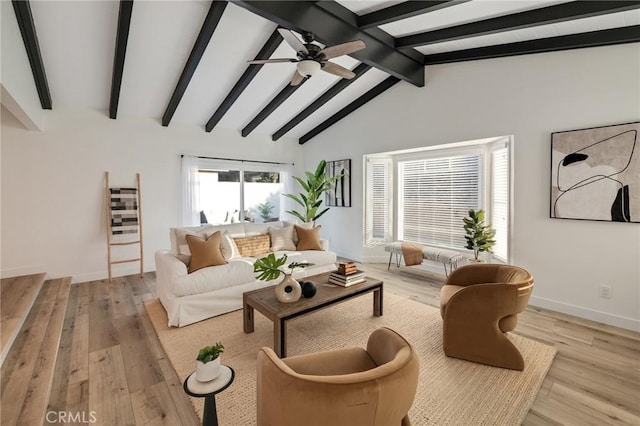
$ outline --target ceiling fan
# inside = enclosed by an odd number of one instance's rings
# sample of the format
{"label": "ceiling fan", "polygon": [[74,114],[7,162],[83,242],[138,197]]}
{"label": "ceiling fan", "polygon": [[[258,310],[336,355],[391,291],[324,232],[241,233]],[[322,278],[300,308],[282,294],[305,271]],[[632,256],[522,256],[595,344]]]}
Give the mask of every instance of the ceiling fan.
{"label": "ceiling fan", "polygon": [[302,35],[304,43],[297,38],[291,31],[283,28],[277,29],[283,38],[297,53],[297,59],[289,58],[281,58],[252,60],[247,63],[254,64],[282,63],[285,62],[297,63],[297,69],[293,76],[290,85],[297,86],[306,78],[313,76],[320,70],[348,79],[355,77],[355,73],[335,63],[329,61],[329,59],[355,52],[366,47],[365,43],[361,40],[357,40],[323,48],[313,43],[314,39],[314,34],[305,31]]}

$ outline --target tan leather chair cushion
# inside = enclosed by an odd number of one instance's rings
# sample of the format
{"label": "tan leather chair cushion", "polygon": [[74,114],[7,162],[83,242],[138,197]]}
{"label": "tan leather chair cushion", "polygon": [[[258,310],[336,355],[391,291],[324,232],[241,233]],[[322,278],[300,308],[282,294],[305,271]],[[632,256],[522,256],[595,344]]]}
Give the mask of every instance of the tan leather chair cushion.
{"label": "tan leather chair cushion", "polygon": [[447,304],[451,297],[456,293],[466,287],[455,285],[446,285],[441,288],[440,297],[440,306],[441,316],[444,320],[444,313]]}
{"label": "tan leather chair cushion", "polygon": [[293,357],[283,359],[283,362],[296,372],[300,374],[322,376],[341,375],[367,371],[377,366],[367,352],[362,348],[355,347],[328,352],[324,352]]}

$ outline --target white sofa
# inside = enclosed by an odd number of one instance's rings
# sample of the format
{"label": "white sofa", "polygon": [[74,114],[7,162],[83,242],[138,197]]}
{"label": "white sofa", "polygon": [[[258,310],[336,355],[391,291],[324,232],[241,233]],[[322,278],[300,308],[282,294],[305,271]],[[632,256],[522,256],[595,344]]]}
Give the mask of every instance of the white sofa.
{"label": "white sofa", "polygon": [[[188,246],[180,243],[186,233],[204,236],[218,231],[234,238],[250,236],[268,233],[269,227],[278,228],[292,225],[281,221],[261,224],[245,223],[170,229],[171,249],[157,251],[155,255],[158,295],[167,312],[169,326],[183,326],[242,308],[242,296],[244,292],[276,284],[281,278],[268,282],[257,280],[253,271],[253,262],[263,256],[251,257],[242,257],[236,256],[222,245],[223,254],[228,263],[223,265],[207,267],[187,274],[187,260],[184,256],[188,251]],[[286,253],[288,257],[287,263],[305,261],[315,264],[305,269],[295,269],[293,277],[298,279],[336,269],[336,254],[328,250],[328,241],[321,239],[323,250],[285,251],[275,251],[276,255],[280,256]]]}

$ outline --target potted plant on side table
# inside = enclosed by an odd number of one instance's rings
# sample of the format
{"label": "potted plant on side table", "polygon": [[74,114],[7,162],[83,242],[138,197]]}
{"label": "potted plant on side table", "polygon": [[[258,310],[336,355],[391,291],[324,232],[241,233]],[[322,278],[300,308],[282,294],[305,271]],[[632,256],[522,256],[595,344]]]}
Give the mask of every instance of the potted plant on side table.
{"label": "potted plant on side table", "polygon": [[201,382],[206,382],[216,379],[220,373],[221,361],[221,355],[224,351],[224,345],[220,342],[218,342],[213,345],[201,348],[197,356],[196,371],[196,379]]}
{"label": "potted plant on side table", "polygon": [[314,264],[307,262],[293,262],[286,266],[287,256],[285,253],[282,257],[276,258],[275,253],[270,254],[257,260],[254,264],[254,272],[258,274],[257,279],[265,281],[269,281],[277,279],[283,273],[285,276],[282,281],[276,286],[275,290],[276,298],[282,303],[291,303],[299,300],[302,294],[302,290],[300,284],[291,276],[295,268],[305,268]]}
{"label": "potted plant on side table", "polygon": [[492,252],[491,250],[495,243],[494,237],[496,231],[489,225],[485,224],[485,213],[483,209],[477,210],[470,209],[468,213],[468,217],[463,218],[466,243],[466,249],[473,250],[474,258],[469,260],[476,262],[485,262],[479,256],[481,252]]}

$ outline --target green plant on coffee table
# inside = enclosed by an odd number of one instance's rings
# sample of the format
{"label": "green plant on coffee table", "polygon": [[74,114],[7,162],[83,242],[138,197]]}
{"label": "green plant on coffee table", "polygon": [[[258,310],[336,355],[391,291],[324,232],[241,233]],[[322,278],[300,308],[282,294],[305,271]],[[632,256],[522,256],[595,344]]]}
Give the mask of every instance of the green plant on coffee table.
{"label": "green plant on coffee table", "polygon": [[491,250],[495,243],[494,237],[496,231],[489,225],[485,224],[485,213],[483,209],[477,210],[470,209],[468,213],[468,217],[463,218],[466,243],[466,249],[473,250],[475,259],[477,261],[481,252],[492,252]]}
{"label": "green plant on coffee table", "polygon": [[224,345],[220,342],[218,342],[213,345],[204,347],[200,350],[197,357],[197,361],[201,361],[203,363],[207,363],[214,360],[219,357],[220,354],[224,352]]}
{"label": "green plant on coffee table", "polygon": [[257,278],[264,281],[270,281],[278,278],[282,274],[288,274],[282,269],[287,269],[292,273],[295,268],[303,268],[314,265],[313,263],[305,262],[293,262],[285,267],[287,260],[287,255],[285,254],[277,259],[274,253],[271,253],[266,256],[259,259],[254,263],[254,272],[259,274]]}
{"label": "green plant on coffee table", "polygon": [[292,210],[286,211],[304,222],[313,222],[329,210],[328,207],[318,211],[322,204],[322,197],[324,193],[331,189],[331,185],[336,181],[344,176],[342,173],[329,178],[325,172],[326,166],[326,160],[321,160],[313,173],[308,171],[305,172],[306,177],[306,181],[299,177],[293,177],[305,192],[297,194],[282,194],[293,200],[304,208],[303,212]]}

